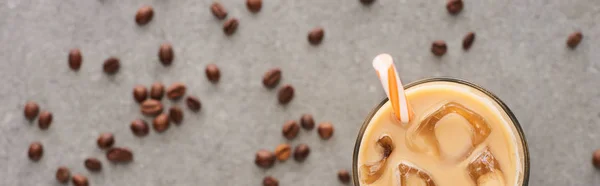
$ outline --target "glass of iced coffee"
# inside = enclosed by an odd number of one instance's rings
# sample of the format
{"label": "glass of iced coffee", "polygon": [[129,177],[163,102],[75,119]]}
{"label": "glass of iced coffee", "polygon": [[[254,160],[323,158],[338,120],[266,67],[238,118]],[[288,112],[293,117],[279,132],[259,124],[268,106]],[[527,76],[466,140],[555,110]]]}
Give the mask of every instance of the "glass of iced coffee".
{"label": "glass of iced coffee", "polygon": [[481,87],[462,80],[446,78],[432,78],[411,83],[405,86],[404,92],[412,110],[412,119],[406,123],[400,122],[394,113],[392,105],[388,99],[383,100],[368,116],[359,132],[355,146],[353,160],[353,173],[354,185],[359,186],[485,186],[517,186],[528,185],[529,169],[529,157],[527,145],[523,132],[517,120],[508,107],[497,97]]}

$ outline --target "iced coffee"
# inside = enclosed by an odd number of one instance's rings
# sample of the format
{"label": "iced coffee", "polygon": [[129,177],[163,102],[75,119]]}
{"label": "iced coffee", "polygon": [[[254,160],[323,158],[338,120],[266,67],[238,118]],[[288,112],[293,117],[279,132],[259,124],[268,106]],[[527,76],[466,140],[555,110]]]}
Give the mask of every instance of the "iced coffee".
{"label": "iced coffee", "polygon": [[515,118],[505,106],[495,96],[476,86],[466,82],[450,79],[431,79],[408,85],[405,94],[414,114],[414,119],[407,123],[401,123],[395,115],[391,104],[388,100],[374,110],[371,116],[366,120],[357,142],[354,160],[355,184],[363,186],[514,186],[526,185],[528,174],[528,158],[525,140]]}

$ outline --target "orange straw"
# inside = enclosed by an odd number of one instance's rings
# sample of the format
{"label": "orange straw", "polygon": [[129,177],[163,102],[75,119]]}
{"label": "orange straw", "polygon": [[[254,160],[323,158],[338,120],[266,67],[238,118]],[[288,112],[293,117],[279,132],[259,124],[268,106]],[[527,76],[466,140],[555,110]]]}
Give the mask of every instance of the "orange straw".
{"label": "orange straw", "polygon": [[393,110],[395,115],[401,122],[405,124],[409,123],[412,119],[414,115],[411,107],[406,98],[403,86],[397,73],[396,67],[393,62],[393,58],[388,54],[380,54],[374,58],[373,62],[373,66],[376,71],[384,89],[392,105]]}

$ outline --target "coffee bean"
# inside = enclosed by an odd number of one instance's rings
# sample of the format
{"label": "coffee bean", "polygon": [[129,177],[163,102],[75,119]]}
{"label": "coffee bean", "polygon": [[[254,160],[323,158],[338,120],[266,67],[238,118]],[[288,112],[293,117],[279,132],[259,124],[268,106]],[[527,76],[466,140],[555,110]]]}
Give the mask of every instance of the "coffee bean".
{"label": "coffee bean", "polygon": [[80,50],[76,48],[69,50],[68,61],[69,67],[73,70],[79,70],[82,64],[82,55]]}
{"label": "coffee bean", "polygon": [[157,100],[161,100],[164,94],[164,89],[165,89],[163,84],[159,82],[156,82],[151,85],[150,96],[153,99]]}
{"label": "coffee bean", "polygon": [[237,29],[239,25],[239,23],[238,19],[234,18],[230,18],[230,19],[226,21],[223,25],[223,30],[225,34],[229,36],[230,35],[234,34]]}
{"label": "coffee bean", "polygon": [[278,94],[278,99],[279,103],[283,104],[287,104],[288,103],[293,99],[294,95],[294,89],[291,85],[287,84],[280,88]]}
{"label": "coffee bean", "polygon": [[600,169],[600,149],[597,150],[593,153],[592,162],[594,166],[598,169]]}
{"label": "coffee bean", "polygon": [[141,26],[145,25],[151,21],[153,17],[154,11],[153,13],[153,8],[150,6],[144,6],[140,8],[139,8],[135,16],[135,20],[137,24]]}
{"label": "coffee bean", "polygon": [[463,1],[461,0],[448,0],[446,7],[448,12],[451,14],[455,15],[459,13],[463,8]]}
{"label": "coffee bean", "polygon": [[134,87],[133,92],[133,96],[135,100],[139,103],[141,103],[145,100],[147,99],[148,93],[147,88],[145,86],[141,85],[138,85]]}
{"label": "coffee bean", "polygon": [[99,148],[103,149],[107,149],[113,146],[115,140],[113,134],[109,133],[102,133],[97,139],[97,144]]}
{"label": "coffee bean", "polygon": [[262,0],[247,0],[246,3],[248,10],[253,13],[256,13],[260,11],[262,7]]}
{"label": "coffee bean", "polygon": [[163,114],[158,115],[153,121],[153,127],[157,133],[158,132],[161,133],[165,131],[169,128],[170,124],[168,115],[163,113]]}
{"label": "coffee bean", "polygon": [[114,57],[111,57],[106,60],[105,61],[103,67],[104,72],[108,74],[113,74],[117,73],[120,68],[120,63],[119,59],[118,59]]}
{"label": "coffee bean", "polygon": [[125,163],[133,161],[133,154],[130,149],[118,147],[116,148],[111,148],[111,149],[107,151],[106,156],[108,160],[114,163]]}
{"label": "coffee bean", "polygon": [[159,51],[158,53],[159,59],[163,65],[171,65],[173,61],[174,57],[174,53],[172,45],[169,43],[164,43],[160,45]]}
{"label": "coffee bean", "polygon": [[173,83],[167,90],[167,97],[170,99],[178,99],[184,96],[186,92],[186,86],[182,83]]}
{"label": "coffee bean", "polygon": [[323,39],[324,35],[324,31],[323,28],[319,27],[318,27],[311,30],[308,35],[308,41],[313,45],[317,45],[321,43]]}
{"label": "coffee bean", "polygon": [[182,121],[184,116],[183,113],[182,109],[176,106],[172,106],[169,110],[169,116],[170,120],[174,122],[176,124],[180,124]]}
{"label": "coffee bean", "polygon": [[84,166],[89,170],[95,172],[100,171],[102,168],[102,164],[99,159],[93,158],[87,158],[84,163]]}
{"label": "coffee bean", "polygon": [[300,128],[296,121],[292,120],[288,121],[283,125],[283,127],[282,132],[283,136],[289,140],[291,140],[295,138],[299,132]]}
{"label": "coffee bean", "polygon": [[322,139],[326,139],[324,140],[331,138],[334,132],[334,129],[332,124],[328,122],[323,122],[325,123],[320,123],[317,130],[318,130],[318,133]]}
{"label": "coffee bean", "polygon": [[276,158],[280,161],[285,161],[290,157],[291,153],[291,146],[288,144],[284,143],[279,145],[275,148],[275,154]]}
{"label": "coffee bean", "polygon": [[30,159],[34,161],[38,161],[42,158],[44,151],[42,144],[39,142],[34,142],[30,144],[28,151],[28,155]]}
{"label": "coffee bean", "polygon": [[272,152],[262,149],[256,153],[255,160],[255,164],[260,167],[265,168],[269,168],[273,166],[275,162],[276,157],[275,156]]}
{"label": "coffee bean", "polygon": [[226,10],[222,5],[223,4],[217,3],[219,2],[214,2],[211,6],[211,8],[210,8],[213,15],[217,18],[222,20],[223,19],[228,16],[226,15],[228,14]]}
{"label": "coffee bean", "polygon": [[205,71],[207,79],[213,83],[217,83],[219,81],[220,77],[220,71],[218,67],[214,64],[210,64],[206,66],[206,70]]}
{"label": "coffee bean", "polygon": [[186,104],[191,111],[197,112],[201,110],[201,103],[198,98],[197,98],[193,96],[188,96],[186,100]]}
{"label": "coffee bean", "polygon": [[141,137],[145,136],[149,133],[149,129],[148,125],[145,121],[140,119],[136,119],[131,123],[130,128],[134,135]]}
{"label": "coffee bean", "polygon": [[303,162],[308,156],[310,154],[310,150],[308,146],[305,144],[300,144],[296,146],[294,152],[294,159],[299,162]]}
{"label": "coffee bean", "polygon": [[349,183],[351,178],[350,179],[350,175],[348,171],[343,169],[338,171],[338,179],[343,183]]}
{"label": "coffee bean", "polygon": [[368,5],[372,4],[375,0],[360,0],[360,2],[366,5]]}
{"label": "coffee bean", "polygon": [[269,70],[264,74],[263,79],[262,81],[264,86],[268,88],[274,88],[279,82],[280,81],[282,72],[281,71],[279,68],[273,68]]}
{"label": "coffee bean", "polygon": [[264,178],[263,181],[263,186],[278,186],[278,180],[273,177],[269,176],[268,176]]}
{"label": "coffee bean", "polygon": [[57,181],[61,183],[67,183],[69,181],[70,177],[70,170],[66,167],[62,166],[57,169],[56,174],[55,176]]}
{"label": "coffee bean", "polygon": [[577,32],[570,34],[567,41],[567,46],[573,49],[577,47],[582,40],[583,38],[583,36],[581,32]]}
{"label": "coffee bean", "polygon": [[143,101],[140,107],[141,112],[145,115],[150,116],[154,116],[159,114],[162,113],[163,109],[163,106],[161,102],[153,99],[148,99],[148,100]]}
{"label": "coffee bean", "polygon": [[89,185],[87,177],[83,176],[84,175],[75,174],[72,178],[72,182],[74,186],[87,186]]}
{"label": "coffee bean", "polygon": [[312,130],[314,128],[315,124],[314,120],[312,116],[313,115],[307,114],[303,114],[300,119],[300,123],[303,128],[308,130]]}
{"label": "coffee bean", "polygon": [[439,56],[443,56],[447,51],[447,47],[445,42],[441,40],[437,40],[432,43],[431,51],[434,55]]}
{"label": "coffee bean", "polygon": [[38,115],[39,111],[39,107],[37,103],[32,101],[30,101],[26,103],[24,109],[24,116],[29,120],[34,120],[37,115]]}
{"label": "coffee bean", "polygon": [[40,129],[45,130],[49,128],[52,122],[53,118],[53,114],[47,111],[42,111],[39,116],[38,121],[38,125]]}
{"label": "coffee bean", "polygon": [[463,45],[463,49],[466,50],[470,49],[475,39],[475,35],[476,36],[474,32],[470,32],[464,37],[462,45]]}

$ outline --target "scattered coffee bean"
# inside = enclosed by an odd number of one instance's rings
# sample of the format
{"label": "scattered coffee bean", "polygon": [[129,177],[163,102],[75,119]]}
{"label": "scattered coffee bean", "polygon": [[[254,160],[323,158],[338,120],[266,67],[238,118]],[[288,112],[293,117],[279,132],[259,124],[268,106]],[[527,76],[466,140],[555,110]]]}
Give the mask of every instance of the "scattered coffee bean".
{"label": "scattered coffee bean", "polygon": [[366,5],[368,5],[372,4],[375,0],[360,0],[360,2]]}
{"label": "scattered coffee bean", "polygon": [[186,86],[182,83],[173,83],[167,90],[167,97],[170,99],[178,99],[184,96],[186,92]]}
{"label": "scattered coffee bean", "polygon": [[600,169],[600,149],[596,150],[593,154],[592,161],[594,166],[598,169]]}
{"label": "scattered coffee bean", "polygon": [[44,151],[42,144],[39,142],[34,142],[30,144],[28,152],[28,155],[31,160],[36,161],[40,160],[42,158]]}
{"label": "scattered coffee bean", "polygon": [[276,158],[280,161],[285,161],[290,157],[291,153],[291,146],[288,144],[284,143],[279,145],[275,148],[275,154]]}
{"label": "scattered coffee bean", "polygon": [[164,89],[165,89],[163,84],[159,82],[156,82],[151,85],[150,96],[153,99],[157,100],[161,100],[164,94]]}
{"label": "scattered coffee bean", "polygon": [[278,68],[272,68],[265,73],[263,77],[263,85],[268,88],[274,88],[279,82],[281,78],[282,74],[281,70]]}
{"label": "scattered coffee bean", "polygon": [[431,51],[434,55],[439,56],[443,56],[447,51],[447,47],[445,42],[441,40],[437,40],[432,43]]}
{"label": "scattered coffee bean", "polygon": [[294,152],[294,159],[299,162],[303,162],[308,156],[310,154],[310,150],[308,146],[305,144],[300,144],[296,146]]}
{"label": "scattered coffee bean", "polygon": [[217,83],[219,81],[220,77],[220,71],[216,64],[210,64],[206,66],[206,70],[205,71],[207,79],[213,83]]}
{"label": "scattered coffee bean", "polygon": [[325,123],[320,123],[317,130],[321,138],[326,140],[327,139],[331,138],[334,132],[334,129],[332,124],[328,122],[323,122]]}
{"label": "scattered coffee bean", "polygon": [[314,120],[311,114],[303,114],[300,119],[300,123],[303,128],[308,130],[312,130],[314,128],[315,124]]}
{"label": "scattered coffee bean", "polygon": [[293,99],[294,95],[294,89],[291,85],[287,84],[285,85],[279,89],[278,95],[278,99],[279,103],[283,104],[287,104],[288,103]]}
{"label": "scattered coffee bean", "polygon": [[448,0],[446,7],[448,12],[451,14],[455,15],[459,13],[460,13],[463,8],[463,1],[461,0]]}
{"label": "scattered coffee bean", "polygon": [[169,43],[164,43],[160,45],[160,46],[158,54],[160,62],[164,65],[171,65],[173,61],[174,57],[174,53],[172,45]]}
{"label": "scattered coffee bean", "polygon": [[72,182],[74,186],[87,186],[89,185],[87,177],[83,176],[84,175],[75,174],[72,178]]}
{"label": "scattered coffee bean", "polygon": [[144,6],[140,8],[139,8],[135,16],[135,20],[137,24],[141,26],[145,25],[151,21],[153,17],[154,11],[153,13],[153,8],[150,6]]}
{"label": "scattered coffee bean", "polygon": [[232,18],[228,20],[223,24],[223,30],[226,35],[230,35],[234,34],[237,29],[239,25],[239,23],[238,19],[234,18]]}
{"label": "scattered coffee bean", "polygon": [[253,13],[256,13],[260,11],[262,7],[262,0],[247,0],[246,3],[248,10]]}
{"label": "scattered coffee bean", "polygon": [[577,47],[582,40],[583,38],[583,36],[581,32],[577,32],[570,34],[567,41],[567,46],[573,49]]}
{"label": "scattered coffee bean", "polygon": [[338,179],[343,183],[349,183],[351,178],[350,179],[350,175],[348,171],[343,169],[338,171]]}
{"label": "scattered coffee bean", "polygon": [[114,57],[111,57],[106,60],[105,61],[103,67],[104,72],[108,74],[113,74],[117,73],[120,68],[120,63],[119,59],[118,59]]}
{"label": "scattered coffee bean", "polygon": [[106,149],[112,147],[114,143],[114,138],[113,134],[109,133],[103,133],[98,137],[97,142],[98,147],[102,149]]}
{"label": "scattered coffee bean", "polygon": [[273,177],[269,176],[268,176],[264,178],[263,181],[263,186],[278,186],[278,180]]}
{"label": "scattered coffee bean", "polygon": [[169,116],[170,120],[174,122],[176,124],[180,124],[182,121],[184,116],[183,113],[182,109],[176,106],[172,106],[169,110]]}
{"label": "scattered coffee bean", "polygon": [[53,114],[47,111],[42,111],[39,115],[38,121],[38,125],[40,129],[45,130],[49,128],[52,122],[53,118]]}
{"label": "scattered coffee bean", "polygon": [[37,115],[38,115],[39,111],[39,107],[37,103],[32,101],[30,101],[26,103],[24,109],[24,116],[29,120],[34,120]]}
{"label": "scattered coffee bean", "polygon": [[57,169],[56,174],[55,176],[57,181],[61,183],[67,183],[69,181],[70,177],[70,170],[66,167],[62,166]]}
{"label": "scattered coffee bean", "polygon": [[201,110],[201,103],[198,98],[197,98],[193,96],[188,96],[186,100],[186,103],[189,109],[195,112],[197,112]]}
{"label": "scattered coffee bean", "polygon": [[219,2],[214,2],[211,6],[211,8],[210,8],[213,15],[217,18],[222,20],[223,19],[228,16],[226,15],[228,14],[226,10],[222,5],[223,4],[217,3]]}
{"label": "scattered coffee bean", "polygon": [[111,149],[107,151],[106,156],[108,160],[114,163],[126,163],[132,161],[133,161],[133,154],[130,149],[117,147],[118,148],[111,148]]}
{"label": "scattered coffee bean", "polygon": [[139,103],[141,103],[145,100],[147,99],[148,93],[147,88],[145,86],[141,85],[138,85],[134,87],[133,92],[133,96],[135,100]]}
{"label": "scattered coffee bean", "polygon": [[76,48],[69,50],[68,62],[69,66],[72,70],[79,70],[82,64],[82,55],[80,50]]}
{"label": "scattered coffee bean", "polygon": [[87,158],[84,163],[84,166],[89,170],[95,172],[100,171],[102,168],[102,164],[99,159],[93,158]]}
{"label": "scattered coffee bean", "polygon": [[131,123],[130,128],[131,130],[136,136],[141,137],[145,136],[149,133],[149,129],[148,125],[145,121],[140,119],[136,119]]}
{"label": "scattered coffee bean", "polygon": [[463,49],[466,50],[470,49],[475,39],[475,35],[476,36],[474,32],[470,32],[464,37],[463,41],[462,46],[463,44]]}
{"label": "scattered coffee bean", "polygon": [[324,35],[324,29],[320,27],[318,27],[311,30],[308,35],[308,41],[313,45],[317,45],[321,43],[323,39]]}
{"label": "scattered coffee bean", "polygon": [[283,125],[283,127],[282,132],[283,136],[289,140],[291,140],[295,138],[299,132],[300,128],[296,121],[292,120],[288,121]]}
{"label": "scattered coffee bean", "polygon": [[141,103],[140,109],[143,114],[149,116],[154,116],[159,114],[162,113],[163,109],[163,106],[161,102],[153,99],[148,99]]}
{"label": "scattered coffee bean", "polygon": [[272,152],[262,149],[257,152],[255,158],[255,164],[260,167],[265,168],[269,168],[273,166],[275,162],[276,157],[275,156]]}
{"label": "scattered coffee bean", "polygon": [[158,115],[153,121],[153,127],[157,133],[158,132],[161,133],[165,131],[169,128],[170,124],[168,115],[163,113],[163,114]]}

